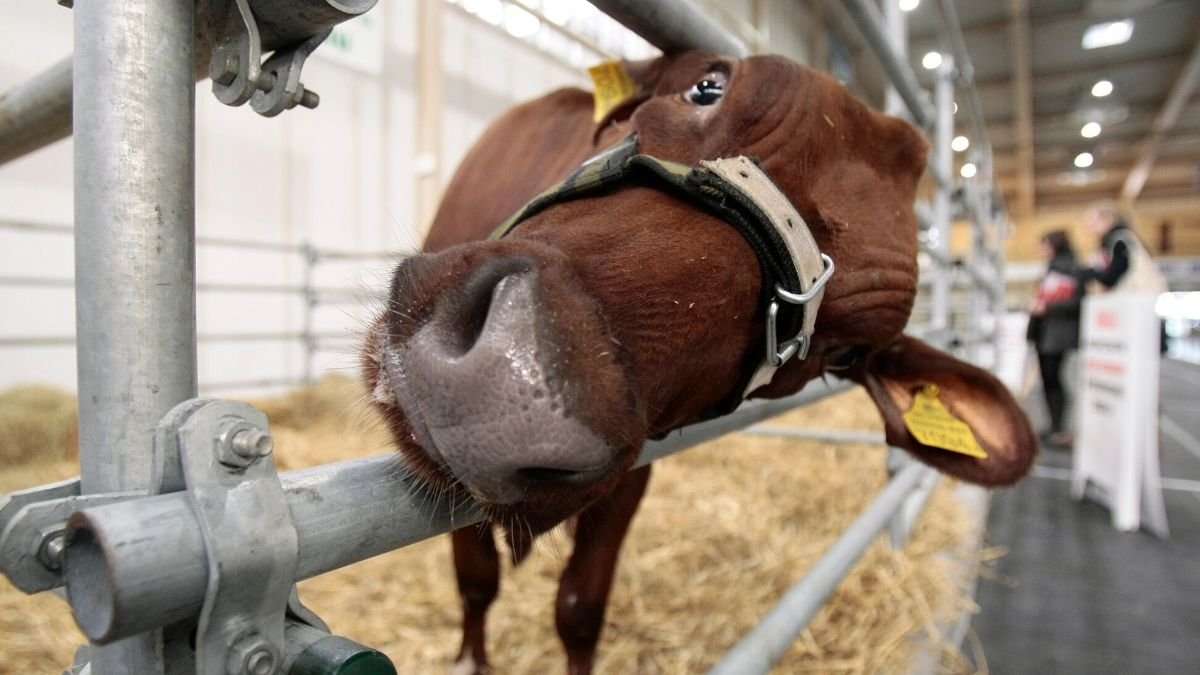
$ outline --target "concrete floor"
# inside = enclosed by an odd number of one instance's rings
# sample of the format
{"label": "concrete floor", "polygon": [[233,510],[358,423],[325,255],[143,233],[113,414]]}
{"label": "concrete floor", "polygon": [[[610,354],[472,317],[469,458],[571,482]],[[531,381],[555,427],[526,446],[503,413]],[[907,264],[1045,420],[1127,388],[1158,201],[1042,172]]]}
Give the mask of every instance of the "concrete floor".
{"label": "concrete floor", "polygon": [[[1163,490],[1172,537],[1163,541],[1145,532],[1121,533],[1111,528],[1109,511],[1092,502],[1073,502],[1069,496],[1070,451],[1043,450],[1034,474],[1014,488],[995,493],[989,518],[989,543],[1009,549],[980,580],[976,598],[982,609],[971,624],[981,640],[989,671],[998,674],[1155,674],[1200,673],[1200,366],[1168,358],[1162,366],[1160,445],[1162,474],[1175,489]],[[1030,401],[1030,412],[1036,423],[1045,420],[1038,401]]]}

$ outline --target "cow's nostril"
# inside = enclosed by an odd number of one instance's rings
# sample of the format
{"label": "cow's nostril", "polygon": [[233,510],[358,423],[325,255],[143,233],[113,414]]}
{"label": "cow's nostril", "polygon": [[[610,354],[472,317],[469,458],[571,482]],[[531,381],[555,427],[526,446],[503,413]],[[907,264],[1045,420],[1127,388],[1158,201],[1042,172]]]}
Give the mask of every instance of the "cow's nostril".
{"label": "cow's nostril", "polygon": [[438,325],[445,348],[460,356],[469,352],[479,340],[488,321],[497,291],[506,279],[530,273],[533,267],[532,261],[522,257],[487,260],[472,271],[459,292],[447,295],[437,307],[433,320]]}
{"label": "cow's nostril", "polygon": [[530,467],[519,469],[515,472],[521,479],[529,484],[541,486],[560,485],[564,486],[581,487],[597,482],[609,473],[611,466],[605,465],[597,468],[581,471],[548,467]]}

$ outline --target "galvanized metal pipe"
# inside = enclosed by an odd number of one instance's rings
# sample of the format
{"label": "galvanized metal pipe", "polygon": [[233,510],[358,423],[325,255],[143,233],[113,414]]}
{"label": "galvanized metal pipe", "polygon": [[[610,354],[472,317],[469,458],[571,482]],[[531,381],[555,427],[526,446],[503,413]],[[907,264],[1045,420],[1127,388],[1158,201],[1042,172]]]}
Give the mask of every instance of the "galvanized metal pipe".
{"label": "galvanized metal pipe", "polygon": [[745,44],[706,15],[690,0],[588,0],[597,8],[666,53],[673,53],[694,49],[705,50],[737,57],[747,56],[749,52]]}
{"label": "galvanized metal pipe", "polygon": [[932,470],[913,462],[898,473],[867,508],[812,567],[801,581],[787,591],[776,606],[710,671],[710,675],[746,675],[752,673],[766,673],[783,656],[799,634],[807,625],[896,512],[904,500]]}
{"label": "galvanized metal pipe", "polygon": [[[936,166],[944,175],[949,175],[953,166],[953,157],[951,143],[954,131],[953,114],[953,60],[947,57],[936,72],[935,96],[937,113],[932,148],[931,166]],[[940,185],[935,188],[933,200],[933,223],[929,231],[930,247],[944,258],[948,257],[951,220],[950,185]],[[932,284],[932,310],[931,325],[934,330],[945,328],[949,325],[949,299],[950,285],[949,270],[940,262]]]}
{"label": "galvanized metal pipe", "polygon": [[190,3],[131,3],[120,0],[89,0],[76,6],[74,26],[78,66],[75,70],[75,113],[77,137],[75,145],[75,270],[82,486],[85,493],[142,489],[148,484],[153,429],[161,417],[177,403],[196,396],[194,241],[194,157],[193,8]]}
{"label": "galvanized metal pipe", "polygon": [[939,0],[939,6],[943,20],[944,31],[948,38],[958,73],[958,83],[962,91],[960,96],[966,104],[966,112],[977,146],[982,154],[981,169],[988,168],[987,172],[981,170],[984,184],[991,187],[990,165],[992,160],[992,149],[987,133],[981,100],[974,84],[974,73],[953,0]]}
{"label": "galvanized metal pipe", "polygon": [[70,58],[66,58],[45,71],[0,96],[0,165],[4,163],[69,136],[71,132],[71,96],[72,64]]}
{"label": "galvanized metal pipe", "polygon": [[[184,492],[82,510],[72,518],[65,554],[65,579],[77,622],[91,640],[112,640],[169,623],[199,608],[207,580],[201,535]],[[451,504],[412,482],[398,455],[388,454],[284,473],[280,478],[298,535],[299,560],[296,580],[312,577],[479,521],[482,515],[466,504]],[[647,443],[638,462],[638,466],[852,387],[847,383],[830,386],[818,380],[799,393],[783,399],[750,403],[728,416],[686,428],[664,440]]]}
{"label": "galvanized metal pipe", "polygon": [[893,45],[885,30],[884,21],[879,9],[872,0],[845,0],[844,5],[864,36],[866,44],[870,47],[908,108],[913,120],[925,129],[931,126],[935,117],[935,112],[926,97],[917,80],[911,65]]}
{"label": "galvanized metal pipe", "polygon": [[[80,57],[91,58],[92,54],[82,54],[77,50],[75,56],[67,58],[23,84],[0,96],[0,165],[69,136],[72,132],[72,61]],[[300,41],[368,11],[379,0],[248,0],[257,21],[265,53]],[[171,43],[174,47],[187,42],[193,43],[196,57],[193,82],[207,77],[213,29],[223,22],[224,14],[211,11],[212,5],[222,9],[232,7],[234,3],[212,0],[195,0],[196,20],[194,36]],[[81,3],[76,12],[88,3]]]}
{"label": "galvanized metal pipe", "polygon": [[[87,0],[74,9],[74,117],[76,134],[74,171],[76,319],[81,479],[83,493],[145,489],[149,483],[153,429],[161,417],[176,404],[197,395],[194,265],[194,5],[190,2],[133,3],[122,0]],[[92,671],[98,675],[122,672],[161,673],[161,637],[149,632],[93,652]]]}

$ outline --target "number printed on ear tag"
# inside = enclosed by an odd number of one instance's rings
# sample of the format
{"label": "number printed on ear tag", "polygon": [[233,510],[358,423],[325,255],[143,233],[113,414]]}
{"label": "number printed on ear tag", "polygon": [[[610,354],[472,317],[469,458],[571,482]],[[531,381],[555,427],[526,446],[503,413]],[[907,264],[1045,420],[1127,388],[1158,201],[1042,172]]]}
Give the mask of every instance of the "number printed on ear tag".
{"label": "number printed on ear tag", "polygon": [[912,407],[903,416],[905,424],[912,435],[922,444],[983,459],[987,458],[987,454],[978,443],[968,425],[953,415],[938,398],[938,389],[937,385],[928,384],[915,395]]}

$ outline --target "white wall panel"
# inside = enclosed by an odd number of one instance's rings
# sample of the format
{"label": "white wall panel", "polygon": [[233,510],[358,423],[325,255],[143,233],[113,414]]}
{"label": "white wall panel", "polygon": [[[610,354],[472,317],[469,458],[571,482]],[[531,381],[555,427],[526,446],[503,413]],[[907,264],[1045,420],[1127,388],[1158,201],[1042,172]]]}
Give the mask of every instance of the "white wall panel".
{"label": "white wall panel", "polygon": [[[317,110],[297,109],[267,120],[245,107],[229,108],[214,100],[208,81],[197,87],[197,235],[290,244],[306,242],[341,251],[416,250],[422,238],[416,227],[415,179],[416,117],[417,2],[383,2],[372,12],[383,31],[383,66],[376,75],[324,58],[320,48],[305,68],[304,83],[322,96]],[[568,84],[586,84],[585,73],[447,4],[443,9],[442,59],[445,76],[439,175],[445,185],[463,155],[491,121],[511,105]],[[72,52],[71,12],[48,0],[6,3],[0,23],[0,93],[43,70]],[[0,167],[0,218],[62,224],[72,223],[72,143],[67,140]],[[357,368],[356,337],[373,315],[378,302],[369,296],[387,285],[392,262],[320,264],[313,279],[318,286],[362,289],[355,302],[316,308],[311,318],[315,330],[346,333],[344,345],[320,351],[312,361],[317,373]],[[198,299],[198,329],[201,334],[301,331],[306,307],[298,295],[221,293],[201,293]],[[306,353],[300,342],[203,343],[199,352],[200,383],[297,377],[303,373]],[[300,285],[305,269],[300,254],[202,246],[196,256],[200,283]],[[74,334],[72,290],[0,286],[0,336]],[[73,273],[73,245],[69,236],[0,231],[0,276],[70,277]],[[75,365],[72,347],[0,349],[0,388],[35,380],[74,390]],[[206,394],[230,393],[204,386]]]}

